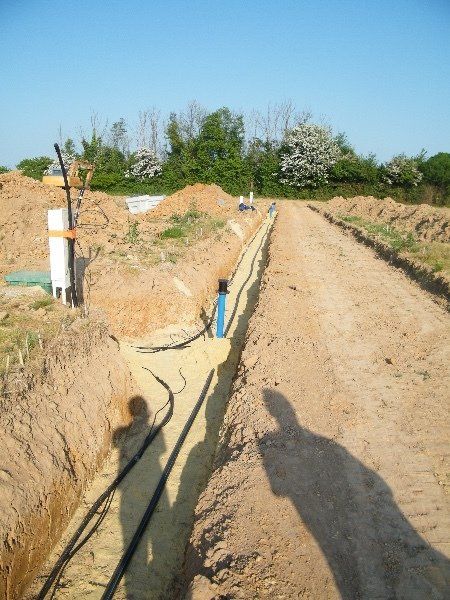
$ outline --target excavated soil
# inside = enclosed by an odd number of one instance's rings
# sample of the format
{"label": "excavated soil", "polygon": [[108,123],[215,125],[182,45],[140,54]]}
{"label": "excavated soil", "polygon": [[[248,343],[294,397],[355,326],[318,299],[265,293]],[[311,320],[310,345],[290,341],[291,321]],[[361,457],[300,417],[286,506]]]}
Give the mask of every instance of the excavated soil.
{"label": "excavated soil", "polygon": [[[407,205],[396,202],[392,198],[378,199],[371,196],[367,197],[359,196],[351,198],[335,197],[325,204],[327,210],[335,216],[342,214],[357,216],[379,224],[390,224],[400,231],[414,233],[417,238],[422,241],[429,241],[450,242],[450,209],[434,207],[425,204],[415,205]],[[313,203],[317,206],[321,203]]]}
{"label": "excavated soil", "polygon": [[[121,343],[121,351],[142,393],[139,404],[133,406],[134,420],[129,426],[118,427],[114,433],[115,446],[107,462],[87,490],[82,503],[63,538],[30,591],[29,597],[35,597],[52,565],[94,501],[136,452],[148,432],[154,417],[160,422],[165,410],[156,413],[166,403],[167,393],[147,369],[159,376],[176,392],[173,417],[117,489],[105,518],[92,538],[74,557],[65,570],[54,597],[62,599],[100,598],[121,556],[131,539],[156,487],[166,462],[191,411],[199,396],[211,369],[215,372],[203,404],[182,447],[156,510],[141,540],[137,550],[114,597],[120,599],[142,599],[163,600],[178,596],[178,577],[181,571],[185,548],[189,538],[196,501],[207,480],[230,387],[237,365],[249,318],[257,298],[260,278],[264,267],[270,221],[258,231],[240,259],[227,298],[226,322],[228,339],[214,339],[215,323],[208,333],[192,342],[186,348],[156,353],[140,353],[136,347],[142,344],[141,339],[131,343]],[[155,333],[147,342],[152,345],[170,342],[174,334],[185,335],[181,329],[170,328]]]}
{"label": "excavated soil", "polygon": [[[131,422],[128,404],[135,391],[129,370],[119,353],[117,345],[109,336],[106,324],[94,316],[89,321],[73,315],[73,320],[65,320],[53,340],[46,342],[43,355],[27,361],[22,369],[9,373],[0,400],[0,424],[2,432],[0,453],[0,598],[11,599],[22,597],[27,585],[37,573],[51,548],[58,539],[78,504],[81,493],[87,481],[91,479],[109,450],[112,433],[121,424]],[[58,316],[52,313],[48,318],[55,320]]]}
{"label": "excavated soil", "polygon": [[[78,228],[77,265],[85,303],[103,309],[115,335],[133,337],[149,334],[156,328],[178,323],[181,315],[184,322],[192,324],[215,290],[217,280],[231,269],[245,242],[252,234],[262,219],[260,211],[240,213],[235,200],[216,185],[195,184],[168,197],[155,209],[140,215],[130,215],[123,199],[98,192],[87,192],[84,199]],[[0,175],[0,276],[17,269],[48,270],[47,209],[66,206],[65,193],[14,172]],[[160,233],[174,224],[169,217],[182,214],[193,208],[207,215],[206,227],[195,227],[186,243],[175,240],[161,240]]]}
{"label": "excavated soil", "polygon": [[297,203],[283,203],[273,234],[258,305],[250,322],[245,347],[221,431],[215,470],[196,507],[196,519],[186,560],[187,599],[340,598],[351,600],[362,598],[443,599],[448,597],[450,533],[448,490],[448,395],[450,355],[448,314],[403,274],[314,213]]}

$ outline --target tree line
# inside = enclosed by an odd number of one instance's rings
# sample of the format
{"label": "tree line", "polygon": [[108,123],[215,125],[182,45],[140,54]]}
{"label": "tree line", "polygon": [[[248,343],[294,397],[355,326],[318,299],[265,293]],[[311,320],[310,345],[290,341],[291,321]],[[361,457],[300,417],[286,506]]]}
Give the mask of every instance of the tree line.
{"label": "tree line", "polygon": [[[132,130],[123,118],[109,126],[92,114],[89,133],[81,131],[77,142],[70,138],[61,140],[65,162],[69,163],[77,157],[96,164],[92,188],[122,195],[169,193],[193,183],[216,183],[232,195],[246,195],[251,191],[260,196],[275,197],[328,199],[336,195],[372,195],[380,197],[389,195],[399,200],[416,203],[425,202],[441,205],[450,204],[450,153],[442,152],[430,157],[423,150],[419,155],[411,157],[401,154],[384,163],[379,163],[374,155],[362,156],[355,151],[344,133],[335,133],[326,125],[314,123],[310,113],[297,111],[291,102],[272,105],[264,112],[254,111],[245,117],[225,107],[209,113],[196,102],[192,102],[182,112],[172,113],[165,122],[157,108],[139,112],[136,126]],[[16,167],[26,175],[39,179],[55,163],[50,156],[24,158]]]}

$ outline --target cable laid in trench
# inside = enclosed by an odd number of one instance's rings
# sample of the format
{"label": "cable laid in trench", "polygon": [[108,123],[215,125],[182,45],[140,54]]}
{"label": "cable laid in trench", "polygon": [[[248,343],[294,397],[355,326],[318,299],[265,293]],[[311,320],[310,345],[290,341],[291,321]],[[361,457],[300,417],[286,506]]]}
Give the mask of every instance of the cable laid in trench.
{"label": "cable laid in trench", "polygon": [[252,260],[250,269],[249,273],[247,277],[241,286],[237,295],[234,305],[233,310],[230,316],[226,327],[224,333],[225,337],[227,335],[230,329],[237,312],[241,295],[245,287],[249,281],[253,273],[255,262],[261,248],[268,234],[269,228],[270,226],[268,225],[259,245]]}
{"label": "cable laid in trench", "polygon": [[[150,430],[139,449],[123,469],[101,495],[97,499],[86,514],[82,522],[66,546],[52,569],[38,595],[36,600],[43,600],[53,585],[52,597],[66,567],[72,558],[87,541],[98,528],[105,516],[111,502],[113,493],[120,483],[137,463],[163,427],[171,420],[174,408],[174,394],[168,384],[148,369],[145,369],[150,371],[153,376],[167,391],[169,395],[167,402],[155,413]],[[82,540],[77,544],[81,536],[85,530],[102,506],[103,506],[98,516],[97,520]],[[168,405],[170,405],[163,419],[155,426],[157,415]]]}
{"label": "cable laid in trench", "polygon": [[134,554],[141,538],[156,508],[168,478],[182,446],[191,427],[204,401],[214,374],[214,369],[212,369],[207,378],[200,395],[169,457],[160,479],[153,495],[130,543],[119,562],[100,600],[107,600],[112,598],[124,574],[126,569]]}
{"label": "cable laid in trench", "polygon": [[[206,333],[211,327],[214,321],[215,315],[217,308],[217,300],[215,300],[213,306],[211,317],[203,328],[195,335],[175,344],[170,344],[159,346],[135,346],[134,348],[140,353],[156,353],[169,350],[183,349]],[[233,274],[229,282],[228,287],[230,287],[236,275],[238,269],[244,258],[249,250],[250,246],[260,231],[260,227],[248,243],[246,251],[242,255],[235,267]],[[252,267],[250,273],[250,277],[253,271],[254,262],[263,242],[264,238],[267,234],[268,226],[265,233],[252,261]],[[242,287],[237,297],[239,299],[242,292]],[[233,314],[233,319],[236,312],[237,308],[235,307]],[[225,334],[229,329],[228,325]],[[249,278],[246,281],[247,282]]]}

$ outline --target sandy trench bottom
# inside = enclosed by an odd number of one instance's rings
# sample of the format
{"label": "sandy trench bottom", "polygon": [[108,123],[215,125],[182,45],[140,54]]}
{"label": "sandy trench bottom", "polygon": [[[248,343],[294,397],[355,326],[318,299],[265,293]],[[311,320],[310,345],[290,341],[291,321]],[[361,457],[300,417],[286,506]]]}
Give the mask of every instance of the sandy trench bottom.
{"label": "sandy trench bottom", "polygon": [[[165,344],[182,339],[184,331],[174,326],[157,332],[150,338],[120,343],[121,351],[143,395],[130,400],[130,408],[136,415],[132,424],[116,432],[113,438],[121,442],[115,444],[105,465],[87,489],[80,505],[62,539],[53,552],[41,575],[34,583],[26,598],[32,598],[39,590],[52,566],[91,505],[137,451],[148,432],[156,411],[166,404],[168,393],[143,367],[150,369],[168,384],[175,393],[174,415],[116,491],[106,518],[87,544],[81,548],[66,568],[53,598],[100,598],[118,562],[129,543],[155,489],[168,458],[189,415],[199,396],[211,369],[216,369],[206,398],[181,449],[155,513],[114,597],[120,599],[156,599],[176,596],[186,546],[191,532],[194,511],[200,492],[208,478],[227,399],[246,331],[248,321],[258,297],[259,285],[265,262],[266,250],[271,222],[265,221],[242,254],[228,294],[225,321],[226,325],[236,304],[237,308],[226,338],[222,340],[215,338],[215,322],[211,329],[187,348],[151,354],[137,351],[136,346]],[[165,413],[164,409],[157,417],[157,423]]]}

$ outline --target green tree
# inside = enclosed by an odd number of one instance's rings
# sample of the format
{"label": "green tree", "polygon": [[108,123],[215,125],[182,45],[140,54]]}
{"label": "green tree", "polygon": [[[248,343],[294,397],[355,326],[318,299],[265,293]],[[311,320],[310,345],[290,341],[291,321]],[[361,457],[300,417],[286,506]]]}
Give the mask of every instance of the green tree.
{"label": "green tree", "polygon": [[40,156],[42,157],[29,158],[24,159],[17,164],[17,168],[21,171],[23,175],[39,180],[42,179],[44,172],[48,169],[49,165],[53,162],[52,159],[46,156]]}
{"label": "green tree", "polygon": [[441,152],[431,157],[421,165],[421,170],[426,181],[443,189],[447,189],[450,188],[450,153]]}
{"label": "green tree", "polygon": [[9,169],[6,167],[2,165],[0,165],[0,174],[4,173],[9,172]]}
{"label": "green tree", "polygon": [[198,136],[193,142],[193,154],[195,161],[193,175],[200,181],[207,183],[216,183],[221,186],[227,191],[234,194],[239,194],[248,190],[251,180],[251,171],[244,155],[244,124],[242,115],[235,115],[227,108],[222,108],[206,116]]}
{"label": "green tree", "polygon": [[380,171],[375,156],[370,154],[368,157],[359,156],[355,154],[348,154],[335,163],[330,172],[330,179],[335,182],[356,183],[378,183],[380,176]]}

